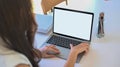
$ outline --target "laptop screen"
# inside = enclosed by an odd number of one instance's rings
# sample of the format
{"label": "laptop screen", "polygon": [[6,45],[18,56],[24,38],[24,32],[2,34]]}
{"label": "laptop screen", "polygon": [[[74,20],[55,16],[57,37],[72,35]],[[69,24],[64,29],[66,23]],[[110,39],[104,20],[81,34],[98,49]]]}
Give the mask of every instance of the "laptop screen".
{"label": "laptop screen", "polygon": [[92,13],[80,11],[74,10],[63,8],[54,7],[54,14],[53,18],[54,16],[53,23],[54,21],[53,28],[53,32],[56,33],[70,37],[75,37],[73,38],[81,39],[89,41],[91,40],[92,26],[93,22],[93,18],[94,14]]}

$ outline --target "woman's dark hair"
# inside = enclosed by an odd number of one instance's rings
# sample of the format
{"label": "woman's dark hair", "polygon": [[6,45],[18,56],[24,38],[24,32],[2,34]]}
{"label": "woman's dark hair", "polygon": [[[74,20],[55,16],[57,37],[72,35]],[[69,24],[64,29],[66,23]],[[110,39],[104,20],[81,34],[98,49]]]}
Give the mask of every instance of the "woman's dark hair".
{"label": "woman's dark hair", "polygon": [[13,50],[23,54],[27,57],[33,66],[34,67],[38,67],[38,66],[35,60],[34,61],[35,56],[33,50],[32,41],[30,36],[32,35],[28,33],[31,33],[32,32],[33,26],[34,24],[35,26],[35,22],[32,11],[32,7],[31,0],[0,0],[0,36],[6,43],[7,44],[6,47]]}

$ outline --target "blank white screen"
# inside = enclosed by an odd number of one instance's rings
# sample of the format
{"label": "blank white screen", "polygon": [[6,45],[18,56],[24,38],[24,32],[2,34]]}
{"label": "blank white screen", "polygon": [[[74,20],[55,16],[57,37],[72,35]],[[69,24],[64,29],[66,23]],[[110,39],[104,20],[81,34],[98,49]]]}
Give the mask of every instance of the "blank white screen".
{"label": "blank white screen", "polygon": [[70,36],[80,38],[87,40],[90,40],[91,27],[92,23],[92,16],[93,15],[84,13],[69,11],[65,10],[55,9],[54,12],[55,10],[54,17],[54,32]]}

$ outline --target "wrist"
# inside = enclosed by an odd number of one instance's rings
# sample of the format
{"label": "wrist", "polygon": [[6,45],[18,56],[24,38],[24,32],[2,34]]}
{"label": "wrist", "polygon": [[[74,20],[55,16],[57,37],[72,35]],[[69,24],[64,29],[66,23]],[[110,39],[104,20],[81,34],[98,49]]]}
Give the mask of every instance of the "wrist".
{"label": "wrist", "polygon": [[77,56],[78,54],[76,52],[72,51],[70,51],[69,56],[66,63],[65,63],[64,67],[74,67],[75,61],[76,63]]}
{"label": "wrist", "polygon": [[41,60],[42,56],[42,54],[40,50],[34,48],[33,50],[35,58],[34,59],[38,62]]}
{"label": "wrist", "polygon": [[40,50],[42,58],[45,58],[45,50],[42,48],[38,49]]}
{"label": "wrist", "polygon": [[70,51],[68,58],[68,61],[74,61],[72,62],[76,61],[77,56],[78,54],[76,52]]}
{"label": "wrist", "polygon": [[75,56],[79,55],[78,54],[78,52],[73,50],[71,50],[70,53],[71,54]]}

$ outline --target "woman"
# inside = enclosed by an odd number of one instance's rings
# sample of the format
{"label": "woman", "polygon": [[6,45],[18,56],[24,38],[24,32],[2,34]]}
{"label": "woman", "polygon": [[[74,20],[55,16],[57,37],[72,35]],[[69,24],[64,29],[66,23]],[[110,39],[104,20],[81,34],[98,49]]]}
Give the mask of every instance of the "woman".
{"label": "woman", "polygon": [[[35,31],[37,27],[37,24],[35,22],[32,10],[31,0],[0,0],[0,63],[1,67],[38,67],[37,61],[38,62],[43,56],[43,58],[48,57],[53,57],[55,56],[47,53],[50,51],[52,51],[58,54],[60,53],[58,49],[53,45],[48,46],[44,47],[41,49],[34,49],[33,45],[32,45],[33,43]],[[74,64],[76,60],[78,54],[84,51],[87,51],[88,47],[88,45],[87,43],[83,43],[73,47],[71,44],[71,49],[70,54],[67,61],[65,65],[65,67],[74,67]]]}

